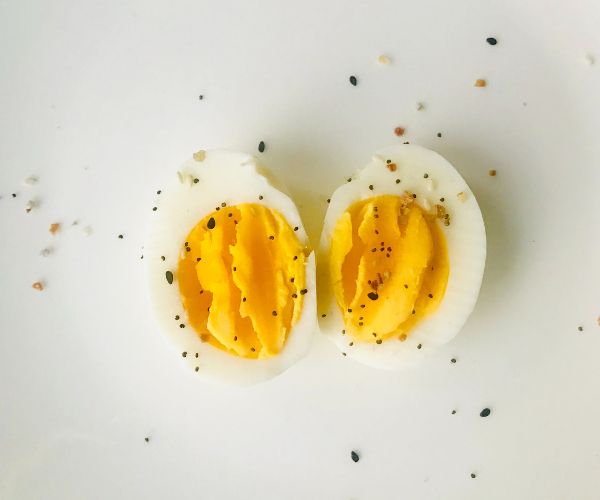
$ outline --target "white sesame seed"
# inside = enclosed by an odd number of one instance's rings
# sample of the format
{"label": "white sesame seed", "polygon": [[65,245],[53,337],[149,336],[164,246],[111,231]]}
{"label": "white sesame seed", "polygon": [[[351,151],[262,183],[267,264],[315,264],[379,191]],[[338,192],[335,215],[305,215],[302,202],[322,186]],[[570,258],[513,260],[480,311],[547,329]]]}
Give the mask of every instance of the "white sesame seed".
{"label": "white sesame seed", "polygon": [[386,65],[390,64],[391,60],[390,59],[387,55],[383,54],[380,54],[377,59],[378,63],[383,64],[381,65]]}
{"label": "white sesame seed", "polygon": [[206,151],[203,150],[199,150],[193,154],[193,159],[196,161],[200,162],[204,161],[204,160],[206,156]]}
{"label": "white sesame seed", "polygon": [[33,176],[30,176],[25,179],[24,179],[23,183],[30,186],[35,184],[38,182],[38,178],[37,177],[32,175]]}
{"label": "white sesame seed", "polygon": [[30,213],[35,207],[36,206],[36,202],[34,200],[30,200],[26,203],[25,208],[26,213]]}
{"label": "white sesame seed", "polygon": [[457,195],[458,200],[461,202],[465,202],[467,197],[465,193],[461,191]]}
{"label": "white sesame seed", "polygon": [[418,102],[417,101],[416,106],[417,111],[422,111],[425,107],[425,106],[422,102]]}

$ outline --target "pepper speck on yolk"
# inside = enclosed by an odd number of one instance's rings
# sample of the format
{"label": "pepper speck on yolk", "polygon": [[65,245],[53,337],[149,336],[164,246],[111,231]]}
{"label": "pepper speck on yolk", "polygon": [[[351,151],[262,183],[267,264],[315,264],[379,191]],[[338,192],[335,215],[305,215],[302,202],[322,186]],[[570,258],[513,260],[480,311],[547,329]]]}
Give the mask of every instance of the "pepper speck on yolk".
{"label": "pepper speck on yolk", "polygon": [[374,342],[391,338],[406,339],[412,327],[437,308],[445,293],[449,272],[449,265],[444,235],[434,216],[427,213],[409,196],[384,195],[370,198],[353,204],[343,214],[338,221],[333,232],[330,254],[330,276],[336,301],[343,314],[346,328],[359,341]]}
{"label": "pepper speck on yolk", "polygon": [[189,233],[179,260],[178,277],[180,294],[191,325],[203,340],[234,355],[249,358],[263,358],[276,355],[282,350],[291,329],[300,316],[303,304],[302,291],[305,287],[305,250],[285,218],[277,212],[259,204],[241,204],[234,206],[221,208],[203,218]]}

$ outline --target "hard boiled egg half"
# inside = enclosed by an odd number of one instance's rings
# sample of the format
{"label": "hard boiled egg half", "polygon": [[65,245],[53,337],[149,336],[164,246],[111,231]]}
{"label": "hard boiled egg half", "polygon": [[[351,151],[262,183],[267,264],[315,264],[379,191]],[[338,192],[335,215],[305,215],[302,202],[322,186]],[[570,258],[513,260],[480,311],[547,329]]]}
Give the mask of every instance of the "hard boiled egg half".
{"label": "hard boiled egg half", "polygon": [[256,383],[274,376],[285,370],[307,353],[317,322],[314,254],[309,250],[307,237],[295,204],[276,184],[252,155],[224,151],[200,151],[184,164],[171,183],[157,193],[158,201],[144,255],[147,269],[152,305],[162,329],[175,346],[180,357],[199,375],[241,385]]}
{"label": "hard boiled egg half", "polygon": [[460,330],[473,309],[478,296],[485,264],[486,240],[483,219],[475,197],[464,180],[451,164],[435,152],[415,145],[397,145],[379,151],[361,171],[333,193],[326,215],[318,256],[320,326],[346,356],[375,367],[391,369],[414,364],[428,352],[452,339]]}

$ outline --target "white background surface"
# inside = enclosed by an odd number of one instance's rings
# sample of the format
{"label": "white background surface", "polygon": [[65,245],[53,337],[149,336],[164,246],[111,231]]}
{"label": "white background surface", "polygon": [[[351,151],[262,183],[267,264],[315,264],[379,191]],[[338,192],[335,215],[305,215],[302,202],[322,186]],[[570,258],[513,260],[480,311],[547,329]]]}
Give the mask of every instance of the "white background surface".
{"label": "white background surface", "polygon": [[[0,7],[0,497],[6,499],[444,499],[596,499],[600,497],[600,328],[595,321],[600,312],[600,63],[586,64],[586,53],[600,58],[600,8],[596,1],[424,1],[183,2],[3,1]],[[397,141],[392,128],[406,126],[406,139],[436,149],[454,163],[478,196],[488,229],[488,264],[478,307],[457,339],[412,372],[381,372],[353,363],[320,338],[310,356],[273,381],[245,390],[206,385],[187,371],[156,328],[148,304],[140,253],[156,189],[193,150],[220,147],[253,152],[261,139],[268,145],[263,159],[290,185],[312,237],[316,238],[329,193],[378,148]],[[38,186],[24,187],[21,181],[31,173],[40,176]],[[26,215],[23,205],[36,196],[40,208]],[[51,222],[62,222],[65,229],[54,237],[47,231]],[[375,62],[382,52],[394,61],[387,68]],[[48,284],[42,293],[30,288],[40,278]],[[474,79],[487,78],[489,87],[475,90]],[[352,448],[361,451],[360,463],[349,460]],[[55,252],[45,259],[38,253],[50,244]],[[499,38],[494,48],[484,42],[487,35]],[[485,405],[493,410],[487,419],[478,416]],[[348,85],[350,73],[358,76],[358,87]],[[424,101],[426,110],[417,113],[415,102]]]}

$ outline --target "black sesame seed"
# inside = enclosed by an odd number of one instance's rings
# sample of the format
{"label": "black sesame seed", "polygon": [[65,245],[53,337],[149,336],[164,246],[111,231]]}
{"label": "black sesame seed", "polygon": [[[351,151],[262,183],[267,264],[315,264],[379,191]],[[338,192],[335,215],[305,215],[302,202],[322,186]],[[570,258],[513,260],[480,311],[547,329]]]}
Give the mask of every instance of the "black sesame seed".
{"label": "black sesame seed", "polygon": [[214,210],[219,211],[220,209],[220,207],[218,206],[214,208],[216,209]]}
{"label": "black sesame seed", "polygon": [[228,217],[232,217],[233,214],[232,213],[228,213]]}
{"label": "black sesame seed", "polygon": [[352,84],[350,85],[356,86],[357,84],[357,78],[353,75],[349,77],[349,82]]}
{"label": "black sesame seed", "polygon": [[259,195],[258,199],[259,197],[259,200],[263,200],[264,196],[263,198],[263,195]]}
{"label": "black sesame seed", "polygon": [[196,184],[200,181],[199,180],[198,178],[194,178],[193,183]]}
{"label": "black sesame seed", "polygon": [[294,256],[293,259],[295,262],[298,258],[298,256]]}
{"label": "black sesame seed", "polygon": [[373,247],[372,252],[376,252],[377,250],[378,249],[374,248]]}
{"label": "black sesame seed", "polygon": [[369,190],[373,190],[374,189],[373,185],[369,185]]}
{"label": "black sesame seed", "polygon": [[199,367],[197,365],[195,368],[195,372],[198,372],[199,371]]}
{"label": "black sesame seed", "polygon": [[412,196],[414,200],[417,196],[417,195],[413,193]]}
{"label": "black sesame seed", "polygon": [[197,351],[195,354],[195,358],[198,358],[199,357],[199,353]]}
{"label": "black sesame seed", "polygon": [[361,304],[360,306],[361,308],[365,308],[365,304]]}
{"label": "black sesame seed", "polygon": [[352,452],[351,450],[351,457],[352,461],[356,463],[357,462],[361,459],[360,458],[357,452],[353,450]]}
{"label": "black sesame seed", "polygon": [[298,231],[299,228],[296,226],[295,228],[294,226],[294,231]]}
{"label": "black sesame seed", "polygon": [[242,302],[246,302],[247,298],[246,300],[246,297],[243,297],[242,300]]}
{"label": "black sesame seed", "polygon": [[322,314],[321,317],[324,318],[326,317],[326,314]]}
{"label": "black sesame seed", "polygon": [[187,355],[187,352],[185,351],[183,352],[182,353],[182,357],[184,357],[184,359]]}
{"label": "black sesame seed", "polygon": [[350,308],[347,309],[348,313],[352,313],[352,309]]}
{"label": "black sesame seed", "polygon": [[274,235],[270,235],[269,238],[270,240],[274,240],[275,239]]}
{"label": "black sesame seed", "polygon": [[238,269],[234,266],[233,269],[234,272]]}
{"label": "black sesame seed", "polygon": [[292,296],[292,298],[295,298],[293,299],[297,298],[297,294],[295,293],[293,293]]}
{"label": "black sesame seed", "polygon": [[433,294],[429,293],[431,294],[428,294],[429,299],[430,298],[433,298]]}
{"label": "black sesame seed", "polygon": [[273,316],[277,316],[277,311],[273,310],[272,313]]}
{"label": "black sesame seed", "polygon": [[355,344],[353,342],[349,342],[349,346],[353,346]]}
{"label": "black sesame seed", "polygon": [[204,96],[203,95],[199,95],[199,100],[203,100],[204,98]]}
{"label": "black sesame seed", "polygon": [[346,331],[344,330],[341,331],[342,335],[345,335]]}
{"label": "black sesame seed", "polygon": [[497,39],[493,37],[488,37],[487,39],[486,37],[486,41],[489,45],[493,46],[497,44]]}
{"label": "black sesame seed", "polygon": [[161,260],[164,261],[165,261],[166,257],[165,259],[165,256],[161,256]]}
{"label": "black sesame seed", "polygon": [[159,190],[155,193],[158,195],[162,194],[161,193],[161,190]]}
{"label": "black sesame seed", "polygon": [[471,478],[476,478],[476,474],[472,473],[470,475]]}
{"label": "black sesame seed", "polygon": [[226,203],[224,202],[222,202],[221,205],[221,207],[226,207]]}
{"label": "black sesame seed", "polygon": [[175,318],[174,316],[175,320],[179,320],[180,316],[179,315],[175,315]]}
{"label": "black sesame seed", "polygon": [[445,200],[445,199],[443,196],[441,199],[440,197],[440,202],[444,202]]}
{"label": "black sesame seed", "polygon": [[216,225],[215,220],[212,216],[208,221],[207,224],[207,228],[210,229],[214,229],[215,225]]}
{"label": "black sesame seed", "polygon": [[145,442],[149,442],[150,438],[148,437],[146,437],[144,438]]}
{"label": "black sesame seed", "polygon": [[451,363],[454,363],[452,364],[456,363],[457,360],[454,358],[452,358],[451,361]]}
{"label": "black sesame seed", "polygon": [[183,323],[178,326],[183,329],[184,327],[185,329],[185,323],[184,325]]}
{"label": "black sesame seed", "polygon": [[372,332],[373,337],[377,337],[377,336],[376,332]]}
{"label": "black sesame seed", "polygon": [[456,410],[452,410],[451,414],[454,414],[452,415],[456,414]]}
{"label": "black sesame seed", "polygon": [[15,198],[16,198],[17,194],[16,196],[16,193],[12,193],[12,197]]}
{"label": "black sesame seed", "polygon": [[173,273],[170,271],[166,271],[165,276],[168,283],[168,284],[172,284],[173,282]]}
{"label": "black sesame seed", "polygon": [[441,138],[442,136],[441,132],[438,132],[437,135],[438,138]]}
{"label": "black sesame seed", "polygon": [[382,339],[378,339],[375,341],[377,342],[375,343],[379,345],[382,344]]}
{"label": "black sesame seed", "polygon": [[202,258],[198,257],[196,258],[196,262],[198,262],[202,260],[200,259]]}
{"label": "black sesame seed", "polygon": [[396,184],[398,184],[402,181],[400,179],[396,179]]}
{"label": "black sesame seed", "polygon": [[416,312],[413,308],[412,313],[413,315],[417,313]]}
{"label": "black sesame seed", "polygon": [[426,179],[429,177],[427,173],[425,173],[423,177]]}
{"label": "black sesame seed", "polygon": [[480,416],[482,417],[486,417],[490,415],[491,411],[489,408],[485,408],[480,412]]}
{"label": "black sesame seed", "polygon": [[347,182],[351,182],[352,180],[352,178],[347,178]]}
{"label": "black sesame seed", "polygon": [[264,141],[260,141],[258,146],[258,150],[261,154],[262,153],[265,151],[265,145]]}
{"label": "black sesame seed", "polygon": [[340,353],[344,356],[346,356],[348,355],[344,352]]}
{"label": "black sesame seed", "polygon": [[236,341],[237,341],[238,337],[236,336],[234,336],[233,340]]}
{"label": "black sesame seed", "polygon": [[367,296],[368,296],[369,299],[373,300],[373,301],[378,299],[378,294],[374,292],[369,292]]}
{"label": "black sesame seed", "polygon": [[583,327],[581,326],[579,326],[578,329],[578,331],[583,331]]}
{"label": "black sesame seed", "polygon": [[330,203],[331,199],[327,199],[327,203]]}
{"label": "black sesame seed", "polygon": [[119,239],[123,239],[123,235],[121,234],[119,234],[118,237]]}
{"label": "black sesame seed", "polygon": [[408,289],[408,285],[406,284],[404,284],[404,288],[407,289]]}
{"label": "black sesame seed", "polygon": [[186,247],[186,251],[189,252],[191,251],[191,248],[190,247]]}
{"label": "black sesame seed", "polygon": [[391,159],[387,159],[386,162],[388,164],[392,163],[391,162]]}
{"label": "black sesame seed", "polygon": [[251,351],[254,352],[255,352],[255,348],[253,347],[251,347]]}
{"label": "black sesame seed", "polygon": [[422,348],[422,344],[418,344],[417,347],[417,349],[421,349]]}
{"label": "black sesame seed", "polygon": [[364,323],[362,321],[358,323],[359,326],[363,326]]}
{"label": "black sesame seed", "polygon": [[155,211],[157,210],[157,207],[153,207],[152,210]]}
{"label": "black sesame seed", "polygon": [[300,294],[303,295],[307,293],[309,291],[306,289],[302,289],[301,291],[300,289]]}

